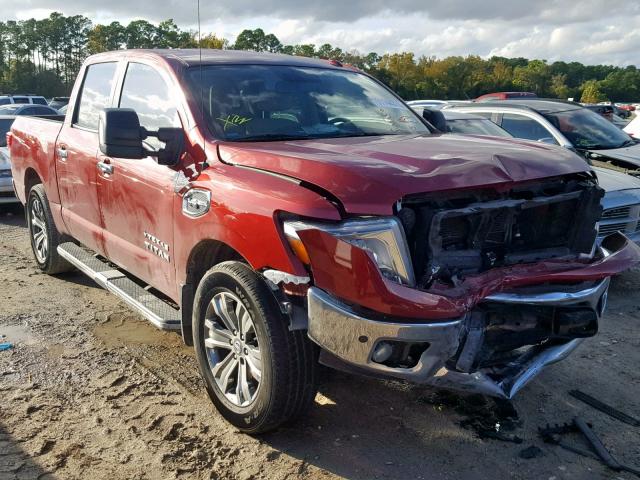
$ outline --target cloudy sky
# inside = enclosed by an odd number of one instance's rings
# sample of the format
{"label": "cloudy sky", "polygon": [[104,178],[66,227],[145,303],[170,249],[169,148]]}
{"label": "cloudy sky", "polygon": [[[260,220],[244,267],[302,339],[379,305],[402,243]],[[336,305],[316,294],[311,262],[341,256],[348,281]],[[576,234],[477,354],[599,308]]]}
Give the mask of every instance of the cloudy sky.
{"label": "cloudy sky", "polygon": [[[640,65],[640,0],[324,0],[200,0],[203,31],[216,33],[232,40],[244,28],[261,28],[276,35],[284,43],[330,43],[345,49],[355,48],[362,52],[375,51],[379,53],[405,51],[437,56],[477,54],[483,56],[499,55],[556,60],[578,61],[589,64]],[[52,11],[60,11],[66,14],[84,14],[96,22],[107,23],[113,20],[125,22],[139,17],[155,22],[172,17],[182,28],[195,28],[197,24],[197,0],[67,0],[60,2],[53,0],[0,0],[0,11],[5,20],[47,16]]]}

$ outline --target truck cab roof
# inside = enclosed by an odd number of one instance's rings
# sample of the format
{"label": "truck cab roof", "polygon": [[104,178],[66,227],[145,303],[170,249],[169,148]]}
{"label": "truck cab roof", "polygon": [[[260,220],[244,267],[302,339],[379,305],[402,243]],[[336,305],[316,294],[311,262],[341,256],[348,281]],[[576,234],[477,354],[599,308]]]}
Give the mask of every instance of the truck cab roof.
{"label": "truck cab roof", "polygon": [[273,53],[234,50],[198,49],[132,49],[96,54],[88,58],[87,63],[97,63],[104,58],[146,56],[161,58],[168,60],[176,60],[188,67],[200,65],[232,64],[237,65],[241,64],[264,65],[281,65],[305,67],[328,68],[340,69],[345,68],[338,62],[327,60]]}

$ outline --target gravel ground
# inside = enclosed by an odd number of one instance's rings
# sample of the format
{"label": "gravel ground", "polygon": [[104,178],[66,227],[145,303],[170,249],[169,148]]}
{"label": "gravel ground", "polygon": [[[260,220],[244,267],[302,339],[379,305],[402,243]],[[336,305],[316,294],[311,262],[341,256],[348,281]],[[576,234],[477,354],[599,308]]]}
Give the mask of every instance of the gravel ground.
{"label": "gravel ground", "polygon": [[[609,309],[598,336],[584,343],[569,359],[547,369],[509,404],[475,396],[464,396],[406,384],[374,380],[333,372],[325,374],[314,408],[296,425],[256,439],[242,434],[222,421],[205,394],[192,350],[182,345],[179,335],[158,331],[118,300],[78,273],[52,277],[39,273],[32,261],[27,233],[20,217],[0,213],[0,332],[15,348],[0,353],[0,479],[171,479],[284,479],[288,478],[411,479],[632,479],[632,475],[612,472],[595,461],[541,442],[535,429],[548,423],[565,422],[578,414],[591,423],[606,445],[620,461],[640,468],[640,429],[625,425],[573,399],[566,392],[577,387],[632,415],[640,416],[640,305],[637,300],[640,270],[628,272],[613,280]],[[501,432],[523,439],[521,444],[480,437],[478,427],[498,424]],[[519,453],[530,446],[539,447],[539,456],[524,460]],[[568,440],[577,444],[582,440],[576,436]]]}

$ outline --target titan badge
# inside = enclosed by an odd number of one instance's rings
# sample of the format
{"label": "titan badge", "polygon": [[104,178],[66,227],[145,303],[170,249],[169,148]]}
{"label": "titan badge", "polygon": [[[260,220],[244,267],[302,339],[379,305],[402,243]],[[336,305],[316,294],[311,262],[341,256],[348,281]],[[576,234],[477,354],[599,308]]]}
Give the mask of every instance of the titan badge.
{"label": "titan badge", "polygon": [[165,242],[159,239],[153,235],[145,231],[144,234],[145,241],[144,242],[145,249],[151,252],[155,255],[164,260],[168,262],[170,261],[169,249],[169,245]]}

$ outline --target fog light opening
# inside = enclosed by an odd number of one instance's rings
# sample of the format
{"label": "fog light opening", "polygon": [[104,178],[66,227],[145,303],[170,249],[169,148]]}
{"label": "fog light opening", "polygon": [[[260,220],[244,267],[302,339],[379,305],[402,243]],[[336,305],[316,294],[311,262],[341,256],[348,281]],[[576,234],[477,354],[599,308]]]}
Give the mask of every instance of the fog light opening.
{"label": "fog light opening", "polygon": [[413,368],[417,365],[422,355],[430,345],[428,342],[408,342],[388,340],[384,340],[377,343],[373,350],[372,361],[392,368],[405,368],[403,369]]}

